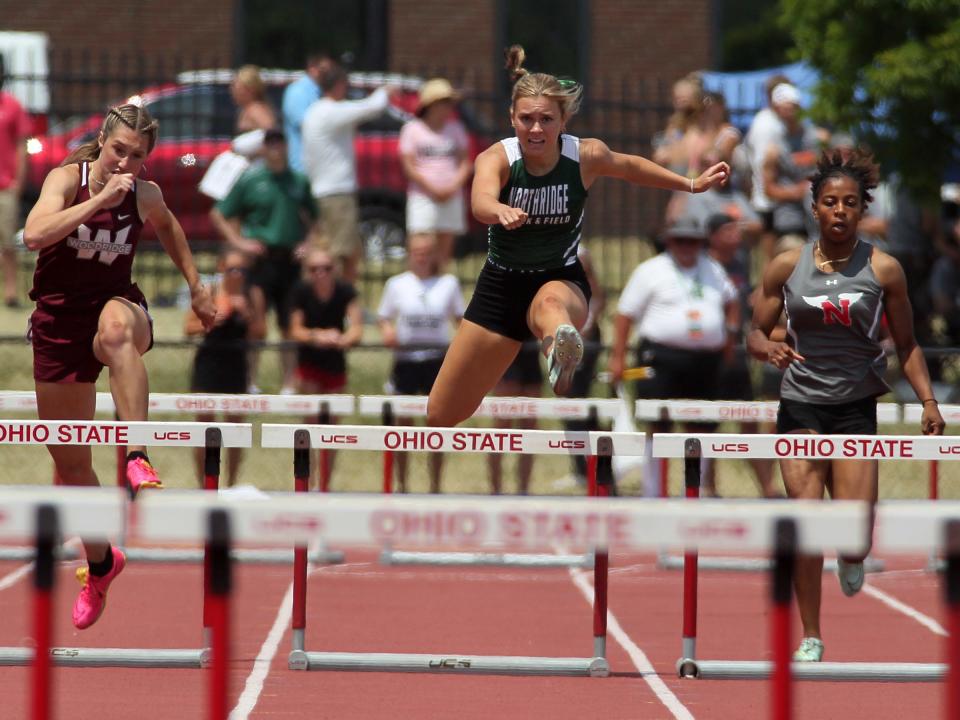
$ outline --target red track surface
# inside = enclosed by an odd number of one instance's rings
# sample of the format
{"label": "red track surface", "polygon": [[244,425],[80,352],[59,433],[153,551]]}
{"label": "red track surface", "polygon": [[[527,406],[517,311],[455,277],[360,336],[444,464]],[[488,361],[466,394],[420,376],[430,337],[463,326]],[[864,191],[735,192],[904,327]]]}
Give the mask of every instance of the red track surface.
{"label": "red track surface", "polygon": [[[582,656],[591,654],[591,611],[566,570],[529,570],[380,567],[371,554],[351,552],[346,565],[318,569],[309,580],[307,648],[311,650]],[[612,635],[607,646],[614,676],[606,679],[501,677],[371,673],[294,672],[285,668],[291,639],[286,631],[250,719],[321,718],[578,718],[661,720],[677,717],[656,695]],[[681,572],[657,570],[651,557],[611,557],[610,609],[634,643],[644,652],[671,693],[698,720],[768,717],[769,700],[766,682],[677,680],[673,667],[679,653]],[[64,646],[191,648],[200,646],[200,567],[130,564],[111,590],[108,611],[94,628],[78,634],[69,622],[76,587],[71,566],[60,569],[56,594],[54,644]],[[54,668],[55,717],[64,720],[199,720],[206,716],[206,671]],[[844,599],[834,578],[824,575],[824,633],[828,660],[939,662],[944,638],[866,593]],[[699,657],[714,659],[768,659],[767,578],[761,574],[700,573]],[[796,687],[795,718],[827,719],[924,720],[942,717],[942,686],[929,684],[807,683]],[[277,567],[243,566],[236,570],[231,706],[235,706],[290,583],[291,572]],[[868,582],[944,624],[938,577],[921,571],[924,559],[888,561],[888,573],[870,576]],[[28,577],[0,592],[0,645],[26,645],[29,641],[31,585]],[[28,668],[0,668],[0,719],[28,718]],[[17,563],[0,562],[0,579],[18,568]]]}

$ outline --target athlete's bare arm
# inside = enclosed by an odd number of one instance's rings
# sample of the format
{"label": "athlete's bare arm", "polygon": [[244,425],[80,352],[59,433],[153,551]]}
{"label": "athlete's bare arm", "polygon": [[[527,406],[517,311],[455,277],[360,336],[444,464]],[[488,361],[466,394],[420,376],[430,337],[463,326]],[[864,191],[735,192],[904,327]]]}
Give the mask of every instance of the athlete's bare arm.
{"label": "athlete's bare arm", "polygon": [[798,354],[785,342],[776,342],[770,339],[782,312],[784,303],[783,288],[793,271],[804,248],[799,248],[781,254],[772,259],[764,272],[760,288],[755,295],[754,311],[750,331],[746,339],[746,346],[751,355],[759,360],[771,363],[782,370],[795,360],[803,362],[804,358]]}
{"label": "athlete's bare arm", "polygon": [[153,226],[164,249],[185,278],[191,293],[191,306],[207,331],[214,325],[216,310],[208,288],[202,285],[182,227],[165,203],[159,186],[149,181],[138,181],[138,211],[142,219]]}
{"label": "athlete's bare arm", "polygon": [[729,166],[724,162],[718,163],[709,168],[691,183],[690,179],[673,172],[643,157],[614,152],[601,140],[585,137],[580,144],[581,172],[585,188],[589,188],[598,177],[611,177],[625,180],[635,184],[680,192],[701,192],[725,184],[730,174]]}
{"label": "athlete's bare arm", "polygon": [[489,225],[499,224],[509,231],[522,226],[527,221],[527,213],[521,209],[513,208],[499,201],[500,192],[507,182],[509,167],[506,154],[501,144],[497,143],[478,155],[475,162],[475,170],[471,195],[471,204],[473,215],[479,222]]}
{"label": "athlete's bare arm", "polygon": [[[883,305],[891,338],[894,343],[902,371],[921,401],[933,399],[934,396],[924,356],[915,339],[913,323],[913,312],[909,298],[906,277],[899,262],[884,252],[874,249],[871,259],[872,267],[883,292]],[[945,425],[936,402],[925,402],[921,419],[922,433],[927,434],[942,435]]]}
{"label": "athlete's bare arm", "polygon": [[24,230],[24,243],[31,250],[40,250],[60,242],[101,209],[113,207],[120,204],[132,185],[132,176],[128,174],[113,174],[101,191],[79,205],[72,205],[80,183],[79,165],[53,168],[46,177],[38,200],[28,215]]}

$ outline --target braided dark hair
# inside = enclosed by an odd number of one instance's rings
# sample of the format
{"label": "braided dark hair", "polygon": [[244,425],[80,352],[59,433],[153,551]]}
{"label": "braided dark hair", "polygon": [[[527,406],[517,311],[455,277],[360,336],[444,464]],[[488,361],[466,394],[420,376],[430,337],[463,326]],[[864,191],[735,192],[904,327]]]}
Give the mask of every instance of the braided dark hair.
{"label": "braided dark hair", "polygon": [[876,187],[879,181],[879,167],[874,161],[872,154],[860,148],[856,148],[851,151],[843,151],[836,149],[822,152],[817,164],[817,170],[811,178],[813,197],[815,202],[819,197],[823,185],[828,179],[845,176],[853,179],[859,185],[861,205],[865,208],[873,199],[870,191]]}

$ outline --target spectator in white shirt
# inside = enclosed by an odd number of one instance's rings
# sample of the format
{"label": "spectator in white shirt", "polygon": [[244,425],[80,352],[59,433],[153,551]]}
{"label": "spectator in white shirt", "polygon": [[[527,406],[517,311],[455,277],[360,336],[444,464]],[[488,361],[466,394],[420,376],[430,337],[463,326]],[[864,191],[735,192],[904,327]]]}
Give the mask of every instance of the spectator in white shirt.
{"label": "spectator in white shirt", "polygon": [[[622,379],[626,364],[626,349],[633,327],[640,341],[638,364],[652,370],[647,377],[637,382],[637,397],[656,399],[694,399],[713,400],[717,398],[719,372],[724,355],[732,350],[733,339],[739,330],[736,320],[738,315],[737,292],[723,268],[705,252],[706,237],[703,229],[689,219],[682,218],[665,234],[666,252],[642,263],[635,269],[621,295],[614,321],[614,338],[608,367],[615,383]],[[659,487],[658,464],[650,459],[645,474],[647,494],[654,494]],[[704,488],[706,495],[713,491],[706,478]],[[667,427],[654,425],[652,431],[668,431]]]}
{"label": "spectator in white shirt", "polygon": [[[378,311],[378,318],[384,344],[394,348],[394,365],[391,380],[393,391],[401,395],[428,395],[438,374],[451,338],[451,326],[462,319],[465,307],[459,282],[453,274],[439,275],[439,257],[435,238],[428,235],[415,235],[408,242],[408,271],[390,278],[386,283]],[[442,453],[429,453],[431,491],[440,492]],[[406,453],[399,453],[397,457],[398,483],[401,493],[406,491]],[[400,424],[410,424],[411,420],[400,418]]]}
{"label": "spectator in white shirt", "polygon": [[359,232],[356,167],[354,140],[357,126],[379,115],[388,107],[392,90],[385,87],[379,88],[366,98],[359,100],[346,100],[349,76],[341,66],[333,64],[320,76],[320,86],[323,96],[311,105],[304,119],[302,130],[304,166],[311,183],[312,194],[317,199],[321,220],[321,230],[333,255],[341,266],[341,277],[350,284],[356,283],[362,243]]}

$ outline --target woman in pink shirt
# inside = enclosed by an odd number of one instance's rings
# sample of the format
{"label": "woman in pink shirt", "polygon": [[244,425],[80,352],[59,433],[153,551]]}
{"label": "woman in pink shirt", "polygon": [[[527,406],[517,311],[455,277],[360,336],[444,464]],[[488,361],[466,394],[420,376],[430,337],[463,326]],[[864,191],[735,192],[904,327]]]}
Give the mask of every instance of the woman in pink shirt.
{"label": "woman in pink shirt", "polygon": [[454,108],[458,95],[447,80],[438,78],[427,81],[420,90],[417,117],[402,128],[399,140],[399,150],[404,171],[409,181],[406,215],[408,236],[427,235],[434,237],[437,245],[439,266],[443,268],[452,255],[454,237],[466,231],[465,209],[462,189],[471,172],[467,133],[462,123],[454,117]]}

